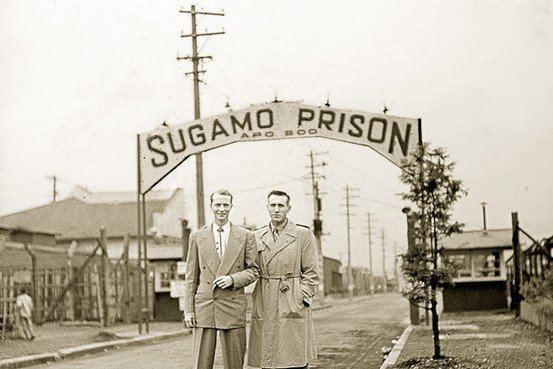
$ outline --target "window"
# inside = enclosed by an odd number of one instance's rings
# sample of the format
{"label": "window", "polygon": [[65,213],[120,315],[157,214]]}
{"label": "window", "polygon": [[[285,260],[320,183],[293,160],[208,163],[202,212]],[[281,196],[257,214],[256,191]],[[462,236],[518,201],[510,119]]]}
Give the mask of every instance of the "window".
{"label": "window", "polygon": [[178,278],[176,272],[176,262],[169,263],[162,263],[155,265],[154,269],[155,271],[155,292],[170,292],[171,280],[177,280]]}
{"label": "window", "polygon": [[462,254],[458,253],[446,256],[448,260],[456,266],[456,272],[453,278],[469,278],[473,279],[486,278],[494,277],[493,278],[501,277],[501,251],[495,250],[491,251],[481,250],[468,250]]}
{"label": "window", "polygon": [[494,252],[483,254],[476,254],[472,255],[473,257],[474,271],[474,277],[495,277],[500,276],[499,252],[495,251]]}
{"label": "window", "polygon": [[456,272],[455,277],[472,277],[471,262],[470,255],[452,255],[447,258],[456,268]]}

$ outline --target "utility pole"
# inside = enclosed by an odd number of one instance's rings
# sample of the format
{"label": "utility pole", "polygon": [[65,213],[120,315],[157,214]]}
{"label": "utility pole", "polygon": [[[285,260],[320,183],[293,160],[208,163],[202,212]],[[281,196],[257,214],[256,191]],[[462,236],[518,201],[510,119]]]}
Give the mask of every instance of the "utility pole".
{"label": "utility pole", "polygon": [[[212,59],[212,56],[198,56],[197,38],[207,36],[224,34],[225,31],[197,33],[197,29],[196,15],[201,15],[224,16],[224,13],[207,12],[201,11],[196,11],[195,5],[191,5],[190,10],[179,10],[180,13],[186,13],[191,15],[191,34],[181,34],[181,37],[191,37],[192,41],[192,55],[183,57],[177,56],[177,60],[192,60],[193,71],[185,73],[185,75],[193,75],[194,109],[194,119],[197,120],[201,118],[200,103],[200,99],[199,82],[200,84],[199,74],[207,72],[199,67],[199,61],[205,59]],[[197,226],[199,228],[205,224],[204,193],[203,178],[203,165],[202,152],[195,154],[196,162],[196,186],[197,208]]]}
{"label": "utility pole", "polygon": [[386,267],[386,263],[385,244],[385,231],[383,228],[381,232],[382,249],[382,253],[383,273],[383,293],[387,293],[387,282]]}
{"label": "utility pole", "polygon": [[368,240],[369,262],[369,284],[370,294],[374,294],[374,271],[373,266],[372,245],[372,236],[371,217],[371,213],[367,211],[367,230]]}
{"label": "utility pole", "polygon": [[513,255],[513,260],[514,288],[512,299],[515,310],[515,317],[520,317],[521,311],[521,303],[522,297],[520,293],[520,289],[522,281],[521,262],[520,228],[519,227],[518,212],[511,212],[512,224],[512,233]]}
{"label": "utility pole", "polygon": [[359,189],[353,188],[348,185],[344,188],[346,192],[345,200],[346,204],[341,206],[346,206],[346,214],[345,212],[347,223],[347,240],[348,252],[347,265],[347,283],[348,295],[351,299],[353,296],[353,291],[354,287],[353,282],[352,268],[351,259],[351,217],[356,214],[351,213],[350,208],[357,205],[351,203],[351,199],[358,197],[350,193]]}
{"label": "utility pole", "polygon": [[486,207],[487,203],[486,202],[482,202],[481,205],[482,205],[483,217],[483,229],[486,230],[487,230],[486,213]]}
{"label": "utility pole", "polygon": [[396,289],[399,293],[400,289],[399,284],[398,263],[397,243],[398,242],[394,241],[394,276]]}
{"label": "utility pole", "polygon": [[312,191],[314,206],[314,212],[313,227],[317,245],[317,249],[319,265],[320,282],[318,291],[323,293],[318,297],[322,297],[321,302],[324,303],[324,259],[322,249],[322,237],[323,233],[322,228],[321,212],[322,208],[322,200],[320,195],[318,179],[326,177],[315,172],[315,168],[319,167],[323,167],[327,165],[326,162],[315,163],[315,156],[329,153],[327,152],[321,152],[317,153],[312,150],[309,152],[310,164],[306,167],[310,169],[310,176],[312,187]]}
{"label": "utility pole", "polygon": [[56,202],[57,194],[57,178],[54,174],[54,176],[51,176],[45,177],[53,181],[53,187],[52,198],[52,202]]}

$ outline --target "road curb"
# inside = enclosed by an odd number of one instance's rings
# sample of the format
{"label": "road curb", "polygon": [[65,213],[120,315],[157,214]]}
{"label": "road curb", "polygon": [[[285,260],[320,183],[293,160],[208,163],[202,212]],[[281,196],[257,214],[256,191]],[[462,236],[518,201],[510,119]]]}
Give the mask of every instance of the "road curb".
{"label": "road curb", "polygon": [[74,358],[120,348],[155,343],[175,338],[182,337],[192,334],[191,329],[186,329],[174,332],[164,333],[156,333],[125,339],[107,341],[89,344],[63,349],[50,353],[38,354],[0,360],[0,368],[21,368],[65,359]]}
{"label": "road curb", "polygon": [[413,325],[408,325],[390,352],[381,366],[380,369],[385,369],[395,364],[401,353],[413,328]]}

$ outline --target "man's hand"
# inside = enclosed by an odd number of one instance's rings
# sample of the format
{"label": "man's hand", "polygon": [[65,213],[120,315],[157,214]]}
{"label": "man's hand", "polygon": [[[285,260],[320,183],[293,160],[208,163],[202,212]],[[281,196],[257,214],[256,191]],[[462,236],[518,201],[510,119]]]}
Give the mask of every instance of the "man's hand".
{"label": "man's hand", "polygon": [[185,314],[185,318],[184,316],[186,326],[190,328],[192,328],[196,326],[196,321],[195,314],[193,313],[192,313]]}
{"label": "man's hand", "polygon": [[226,276],[221,276],[216,278],[213,282],[213,288],[218,287],[222,289],[229,288],[233,286],[234,282],[233,278],[230,276],[224,275]]}

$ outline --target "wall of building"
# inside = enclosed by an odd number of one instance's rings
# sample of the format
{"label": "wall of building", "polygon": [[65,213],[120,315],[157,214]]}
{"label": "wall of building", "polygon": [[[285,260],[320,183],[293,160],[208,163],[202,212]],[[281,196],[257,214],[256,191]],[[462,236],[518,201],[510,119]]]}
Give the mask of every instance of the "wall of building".
{"label": "wall of building", "polygon": [[331,294],[340,293],[342,289],[343,284],[342,275],[340,272],[341,262],[338,260],[324,257],[324,264],[323,268],[324,278],[324,294],[327,295]]}
{"label": "wall of building", "polygon": [[459,282],[452,286],[448,285],[443,287],[443,300],[444,312],[478,310],[488,310],[508,308],[507,293],[507,281],[487,281],[485,282]]}
{"label": "wall of building", "polygon": [[161,292],[155,294],[154,306],[153,307],[154,320],[159,321],[169,321],[178,322],[183,320],[183,312],[179,308],[179,299],[171,297],[169,292]]}
{"label": "wall of building", "polygon": [[189,216],[186,211],[184,191],[181,189],[177,189],[171,200],[167,205],[162,213],[153,213],[153,223],[156,231],[165,236],[170,236],[180,238],[182,235],[181,219],[187,218],[188,220]]}

